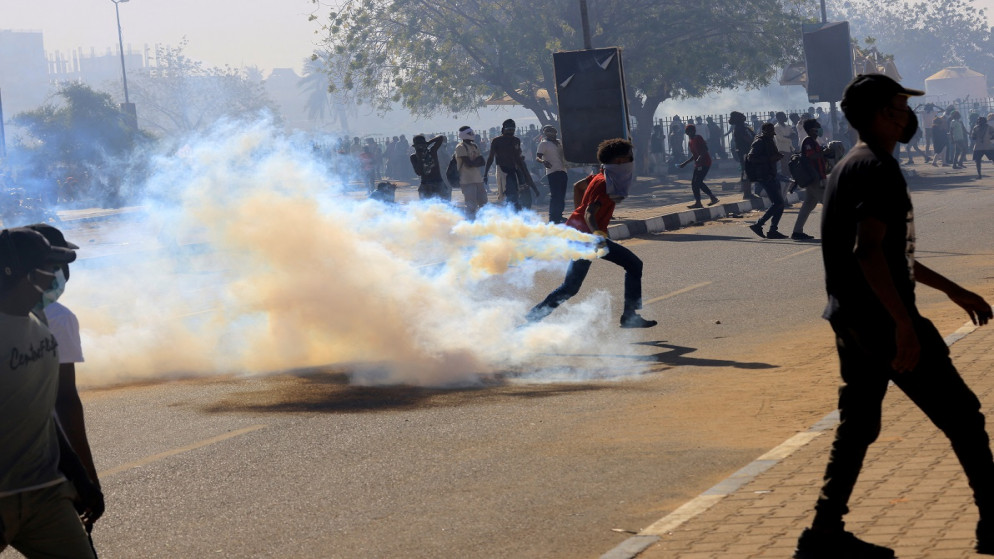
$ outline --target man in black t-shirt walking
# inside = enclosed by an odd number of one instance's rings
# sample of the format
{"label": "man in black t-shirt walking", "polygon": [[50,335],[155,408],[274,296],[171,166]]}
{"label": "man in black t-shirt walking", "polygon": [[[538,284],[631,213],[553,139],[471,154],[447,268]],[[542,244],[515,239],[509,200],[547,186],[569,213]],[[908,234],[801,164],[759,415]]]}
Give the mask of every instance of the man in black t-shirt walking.
{"label": "man in black t-shirt walking", "polygon": [[882,74],[860,75],[847,86],[840,106],[852,127],[859,131],[860,141],[831,173],[825,193],[822,227],[822,248],[828,298],[825,314],[835,332],[843,382],[839,395],[840,418],[811,527],[801,534],[794,557],[800,559],[823,558],[893,558],[893,550],[862,541],[845,530],[842,520],[868,448],[880,432],[882,402],[890,380],[909,396],[948,438],[966,474],[980,512],[976,548],[979,553],[994,554],[994,464],[980,403],[953,367],[945,341],[930,321],[920,315],[915,303],[915,281],[940,290],[966,311],[975,324],[985,325],[992,317],[992,307],[980,296],[965,289],[915,260],[915,233],[912,201],[898,161],[892,155],[898,142],[907,143],[916,133],[918,121],[908,105],[908,96],[924,95],[921,91],[906,89]]}
{"label": "man in black t-shirt walking", "polygon": [[504,182],[506,202],[513,206],[515,211],[519,211],[524,207],[530,207],[530,201],[526,203],[521,198],[527,198],[529,193],[525,186],[532,189],[537,197],[538,192],[525,165],[520,139],[515,136],[516,126],[514,120],[508,119],[503,122],[500,135],[492,139],[484,173],[484,183],[488,178],[490,169],[495,160],[497,165],[505,175]]}

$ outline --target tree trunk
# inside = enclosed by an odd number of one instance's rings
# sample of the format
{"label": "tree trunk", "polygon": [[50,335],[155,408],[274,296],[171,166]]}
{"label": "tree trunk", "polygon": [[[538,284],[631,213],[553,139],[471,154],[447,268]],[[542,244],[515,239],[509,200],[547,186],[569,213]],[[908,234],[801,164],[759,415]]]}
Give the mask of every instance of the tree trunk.
{"label": "tree trunk", "polygon": [[[665,98],[661,96],[648,97],[643,103],[630,103],[630,112],[636,123],[636,128],[633,133],[633,141],[636,157],[635,166],[637,175],[647,175],[650,161],[650,140],[653,123],[652,119],[657,109]],[[635,99],[631,95],[628,99]]]}

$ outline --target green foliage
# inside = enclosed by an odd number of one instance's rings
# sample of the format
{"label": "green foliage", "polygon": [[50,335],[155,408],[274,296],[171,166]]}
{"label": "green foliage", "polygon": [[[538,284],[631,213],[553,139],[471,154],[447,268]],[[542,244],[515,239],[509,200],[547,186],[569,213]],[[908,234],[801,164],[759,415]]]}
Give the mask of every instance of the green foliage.
{"label": "green foliage", "polygon": [[[491,96],[506,96],[536,113],[542,122],[552,122],[557,116],[552,51],[583,48],[577,3],[554,0],[495,0],[488,2],[464,0],[347,0],[327,19],[325,47],[347,61],[337,70],[343,87],[355,97],[386,111],[397,100],[414,113],[426,115],[441,111],[459,112],[478,108]],[[735,85],[760,86],[769,82],[779,64],[795,54],[799,41],[783,39],[798,35],[799,20],[776,0],[742,0],[690,1],[627,0],[623,2],[592,2],[589,10],[594,47],[617,46],[624,48],[624,62],[631,91],[630,101],[654,108],[669,97],[696,96]],[[553,92],[551,103],[545,101],[539,90]]]}
{"label": "green foliage", "polygon": [[910,2],[903,0],[846,0],[830,4],[830,18],[850,20],[853,36],[872,36],[875,45],[882,51],[896,53],[895,62],[905,81],[919,86],[929,76],[945,67],[965,65],[989,76],[994,75],[994,42],[985,11],[977,8],[972,0],[945,0],[941,2]]}
{"label": "green foliage", "polygon": [[23,175],[31,175],[33,179],[60,185],[71,176],[75,187],[62,198],[71,199],[86,195],[106,196],[109,182],[106,175],[106,169],[129,157],[136,143],[150,139],[147,135],[132,128],[109,94],[96,91],[81,83],[67,82],[58,87],[57,97],[63,101],[58,105],[49,103],[37,109],[16,115],[11,121],[25,131],[25,137],[21,138],[19,149],[24,155],[20,163]]}

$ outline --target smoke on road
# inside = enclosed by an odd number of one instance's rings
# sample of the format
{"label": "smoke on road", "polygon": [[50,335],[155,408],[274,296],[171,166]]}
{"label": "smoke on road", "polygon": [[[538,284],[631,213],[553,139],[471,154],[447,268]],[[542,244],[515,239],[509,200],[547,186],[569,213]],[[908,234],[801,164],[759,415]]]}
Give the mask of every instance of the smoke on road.
{"label": "smoke on road", "polygon": [[593,238],[572,229],[545,224],[537,214],[510,214],[494,207],[481,212],[477,222],[465,222],[458,208],[442,203],[384,204],[352,195],[303,142],[274,133],[268,122],[248,127],[227,125],[155,161],[144,216],[122,230],[120,242],[150,248],[90,259],[84,246],[63,300],[80,318],[86,363],[80,367],[80,382],[87,386],[146,379],[219,374],[258,374],[313,367],[339,366],[361,384],[466,385],[505,375],[564,380],[597,377],[597,367],[569,365],[566,357],[573,354],[625,353],[632,336],[617,328],[608,293],[587,293],[539,324],[526,325],[523,314],[537,301],[530,289],[535,273],[546,268],[561,274],[568,259],[595,256]]}

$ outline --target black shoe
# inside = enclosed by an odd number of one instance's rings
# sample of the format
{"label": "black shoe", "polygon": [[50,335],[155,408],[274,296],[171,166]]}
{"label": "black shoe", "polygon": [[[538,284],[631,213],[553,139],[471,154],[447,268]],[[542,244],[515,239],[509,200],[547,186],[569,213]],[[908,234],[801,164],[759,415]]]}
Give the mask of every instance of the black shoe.
{"label": "black shoe", "polygon": [[716,197],[715,197],[711,199],[711,200],[708,204],[708,206],[712,206],[717,204],[719,203],[719,199]]}
{"label": "black shoe", "polygon": [[770,230],[766,235],[766,239],[784,239],[788,238],[787,236],[777,230]]}
{"label": "black shoe", "polygon": [[861,540],[851,533],[843,530],[828,532],[815,531],[809,528],[804,530],[799,538],[793,559],[893,559],[895,555],[892,549],[866,542]]}
{"label": "black shoe", "polygon": [[983,518],[978,523],[976,529],[976,535],[977,541],[975,549],[978,554],[994,555],[994,526],[989,525]]}
{"label": "black shoe", "polygon": [[690,205],[687,207],[693,209],[698,208],[702,208],[704,207],[701,202],[696,202],[695,204],[691,205]]}
{"label": "black shoe", "polygon": [[757,235],[762,238],[766,238],[766,235],[764,233],[761,225],[757,223],[758,224],[750,225],[749,228],[751,230]]}
{"label": "black shoe", "polygon": [[636,313],[632,312],[633,313],[623,315],[620,320],[620,326],[623,328],[647,328],[655,326],[659,323],[654,320],[648,320],[640,316]]}
{"label": "black shoe", "polygon": [[790,237],[793,240],[811,240],[815,237],[809,235],[802,232],[793,232]]}
{"label": "black shoe", "polygon": [[762,197],[761,196],[754,194],[750,194],[748,195],[744,195],[743,198],[747,200],[750,199],[759,199]]}

